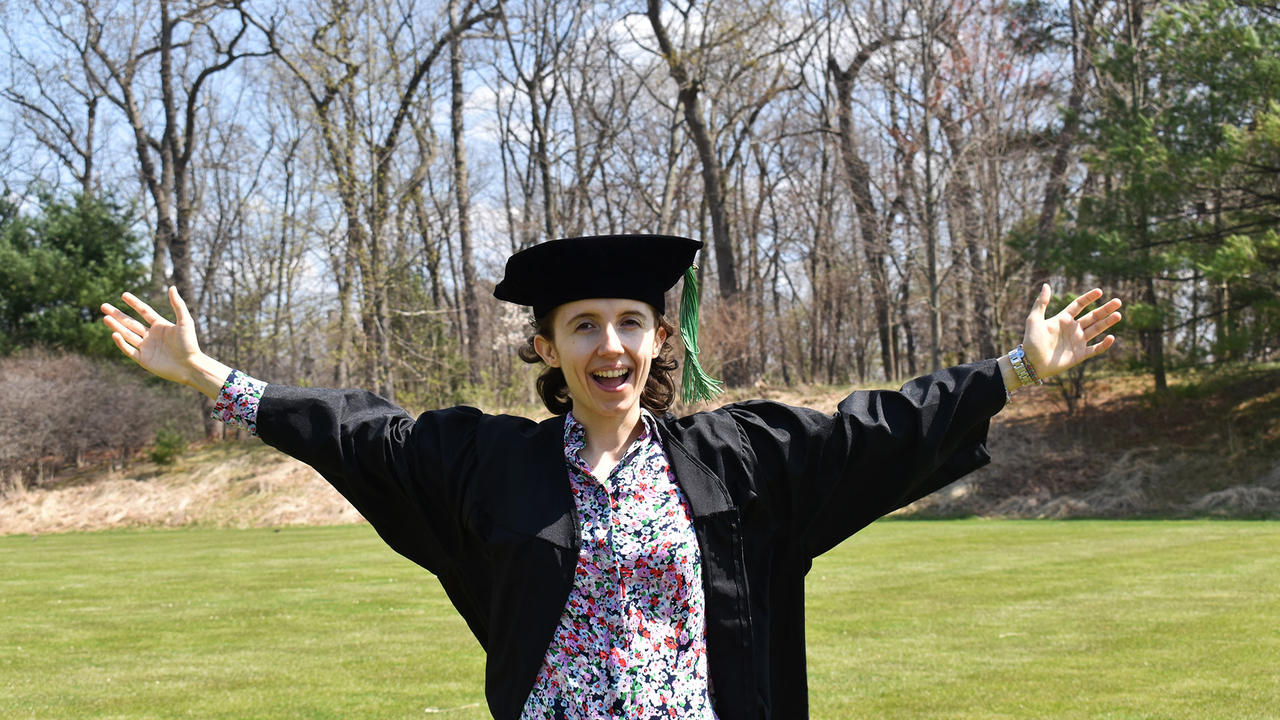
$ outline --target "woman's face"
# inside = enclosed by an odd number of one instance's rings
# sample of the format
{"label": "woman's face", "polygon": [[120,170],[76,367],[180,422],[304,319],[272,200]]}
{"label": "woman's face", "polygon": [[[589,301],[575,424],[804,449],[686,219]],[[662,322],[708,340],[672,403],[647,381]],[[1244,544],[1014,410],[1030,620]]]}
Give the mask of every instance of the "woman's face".
{"label": "woman's face", "polygon": [[627,299],[585,299],[564,304],[552,311],[551,325],[553,338],[535,337],[535,349],[547,364],[563,371],[572,400],[574,416],[589,427],[596,422],[635,422],[639,416],[639,400],[648,378],[652,360],[657,357],[666,339],[666,332],[658,327],[653,308],[645,302]]}

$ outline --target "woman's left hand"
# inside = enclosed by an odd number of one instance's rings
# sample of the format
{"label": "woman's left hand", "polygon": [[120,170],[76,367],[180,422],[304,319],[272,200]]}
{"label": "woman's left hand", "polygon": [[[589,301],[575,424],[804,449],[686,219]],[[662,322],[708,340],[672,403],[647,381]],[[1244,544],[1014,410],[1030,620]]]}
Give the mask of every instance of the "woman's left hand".
{"label": "woman's left hand", "polygon": [[1051,299],[1051,291],[1048,284],[1044,284],[1027,318],[1023,346],[1026,356],[1041,379],[1045,379],[1061,373],[1083,361],[1103,353],[1115,343],[1115,336],[1107,335],[1094,345],[1089,343],[1121,320],[1119,298],[1113,298],[1103,305],[1077,318],[1079,312],[1103,296],[1102,289],[1094,289],[1076,298],[1060,312],[1049,318],[1044,317]]}

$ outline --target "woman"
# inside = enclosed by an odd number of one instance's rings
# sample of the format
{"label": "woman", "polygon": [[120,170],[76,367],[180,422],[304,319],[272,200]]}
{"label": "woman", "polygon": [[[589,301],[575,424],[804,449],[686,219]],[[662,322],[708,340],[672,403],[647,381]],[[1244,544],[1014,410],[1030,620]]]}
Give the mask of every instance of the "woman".
{"label": "woman", "polygon": [[1117,298],[1076,318],[1102,291],[1092,290],[1046,321],[1049,288],[1044,286],[1028,318],[1023,344],[1007,356],[943,370],[909,382],[899,391],[859,391],[846,398],[833,415],[758,400],[680,418],[664,413],[671,401],[670,323],[664,319],[664,295],[690,266],[701,243],[678,237],[642,235],[560,239],[511,256],[495,296],[533,308],[537,330],[523,356],[547,364],[538,391],[556,416],[542,423],[460,407],[425,413],[417,418],[366,392],[293,388],[252,380],[200,352],[186,306],[173,288],[168,293],[177,321],[172,324],[129,293],[122,296],[143,323],[106,304],[103,317],[121,351],[158,376],[193,386],[217,401],[215,413],[318,469],[368,520],[391,547],[435,574],[487,653],[485,695],[495,718],[806,718],[803,581],[813,559],[874,520],[985,464],[987,424],[1014,389],[1058,373],[1111,347],[1113,336],[1088,344],[1120,319]]}

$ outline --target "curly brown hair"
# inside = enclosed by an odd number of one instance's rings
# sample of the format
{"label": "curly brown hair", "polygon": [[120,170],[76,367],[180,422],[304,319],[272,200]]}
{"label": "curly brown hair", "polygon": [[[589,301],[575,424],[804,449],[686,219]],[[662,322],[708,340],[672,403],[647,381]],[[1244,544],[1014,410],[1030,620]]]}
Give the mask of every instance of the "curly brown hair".
{"label": "curly brown hair", "polygon": [[[676,335],[676,328],[670,320],[650,306],[657,320],[657,327],[665,331],[666,337],[657,357],[651,362],[649,374],[640,397],[641,406],[658,416],[669,410],[675,398],[675,383],[673,373],[679,366],[671,340]],[[547,366],[536,380],[537,393],[550,412],[557,415],[567,413],[573,405],[563,371],[559,368]],[[531,321],[533,332],[518,351],[518,357],[527,363],[533,364],[545,362],[535,349],[534,338],[540,335],[550,340],[554,339],[552,323],[553,311]]]}

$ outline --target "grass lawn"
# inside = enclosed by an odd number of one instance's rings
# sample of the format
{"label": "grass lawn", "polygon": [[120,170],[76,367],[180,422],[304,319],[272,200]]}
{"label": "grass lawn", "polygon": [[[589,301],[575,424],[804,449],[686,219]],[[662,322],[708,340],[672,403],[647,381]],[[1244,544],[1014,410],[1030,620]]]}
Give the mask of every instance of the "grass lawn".
{"label": "grass lawn", "polygon": [[[881,521],[816,562],[809,578],[808,624],[810,693],[814,718],[1280,718],[1280,524],[1261,521]],[[484,718],[481,652],[433,579],[387,549],[366,525],[278,530],[181,530],[0,537],[0,718],[352,718]]]}

